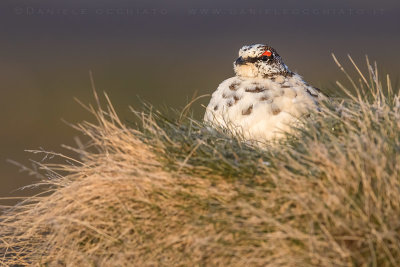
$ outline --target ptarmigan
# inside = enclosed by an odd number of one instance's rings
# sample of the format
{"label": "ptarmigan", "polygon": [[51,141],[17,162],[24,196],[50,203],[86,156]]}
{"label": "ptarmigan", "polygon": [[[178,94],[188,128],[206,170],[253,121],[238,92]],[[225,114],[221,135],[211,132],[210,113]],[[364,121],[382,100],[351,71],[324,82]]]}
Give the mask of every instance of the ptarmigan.
{"label": "ptarmigan", "polygon": [[221,83],[213,94],[203,120],[213,125],[239,132],[248,140],[263,141],[284,137],[284,132],[290,132],[291,126],[295,125],[299,118],[307,114],[310,109],[317,109],[317,100],[323,96],[318,89],[309,85],[297,74],[288,69],[275,49],[267,45],[257,44],[242,47],[239,52],[239,57],[234,63],[234,69],[236,76],[227,79]]}

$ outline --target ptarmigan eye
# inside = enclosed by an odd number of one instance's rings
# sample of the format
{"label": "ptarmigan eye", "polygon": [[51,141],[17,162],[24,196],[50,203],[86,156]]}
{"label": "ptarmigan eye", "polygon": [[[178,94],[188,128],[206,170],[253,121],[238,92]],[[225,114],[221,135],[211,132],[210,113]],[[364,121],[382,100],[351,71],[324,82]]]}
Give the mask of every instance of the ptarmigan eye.
{"label": "ptarmigan eye", "polygon": [[268,61],[272,56],[272,52],[270,50],[266,50],[261,56],[261,60],[266,61]]}

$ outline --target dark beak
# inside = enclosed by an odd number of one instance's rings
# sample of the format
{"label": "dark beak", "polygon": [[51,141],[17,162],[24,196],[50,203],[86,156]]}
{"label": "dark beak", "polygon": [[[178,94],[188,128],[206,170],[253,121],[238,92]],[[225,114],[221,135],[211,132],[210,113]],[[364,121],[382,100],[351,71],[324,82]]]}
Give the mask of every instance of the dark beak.
{"label": "dark beak", "polygon": [[236,65],[245,65],[246,63],[246,61],[241,57],[239,57],[235,62]]}

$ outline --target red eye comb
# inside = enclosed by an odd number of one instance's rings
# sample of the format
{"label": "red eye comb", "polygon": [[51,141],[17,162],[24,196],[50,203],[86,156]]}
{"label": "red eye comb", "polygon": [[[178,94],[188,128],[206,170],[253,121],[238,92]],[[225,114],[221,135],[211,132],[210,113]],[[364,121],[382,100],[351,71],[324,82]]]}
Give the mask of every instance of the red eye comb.
{"label": "red eye comb", "polygon": [[260,56],[266,56],[270,57],[272,55],[271,51],[267,50]]}

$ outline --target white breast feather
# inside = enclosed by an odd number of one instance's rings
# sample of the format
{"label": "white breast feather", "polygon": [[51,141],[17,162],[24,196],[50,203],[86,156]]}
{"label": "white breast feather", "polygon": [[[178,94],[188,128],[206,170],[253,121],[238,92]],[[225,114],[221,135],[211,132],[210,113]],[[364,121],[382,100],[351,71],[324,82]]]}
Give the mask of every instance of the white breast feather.
{"label": "white breast feather", "polygon": [[274,79],[268,79],[256,78],[246,79],[235,77],[227,79],[221,83],[213,94],[205,113],[204,120],[210,123],[241,132],[246,139],[251,139],[260,141],[273,139],[281,137],[284,132],[288,132],[295,123],[298,122],[298,118],[307,113],[309,108],[316,108],[315,99],[311,94],[319,94],[313,88],[305,83],[298,74],[291,77],[287,77],[279,76]]}

